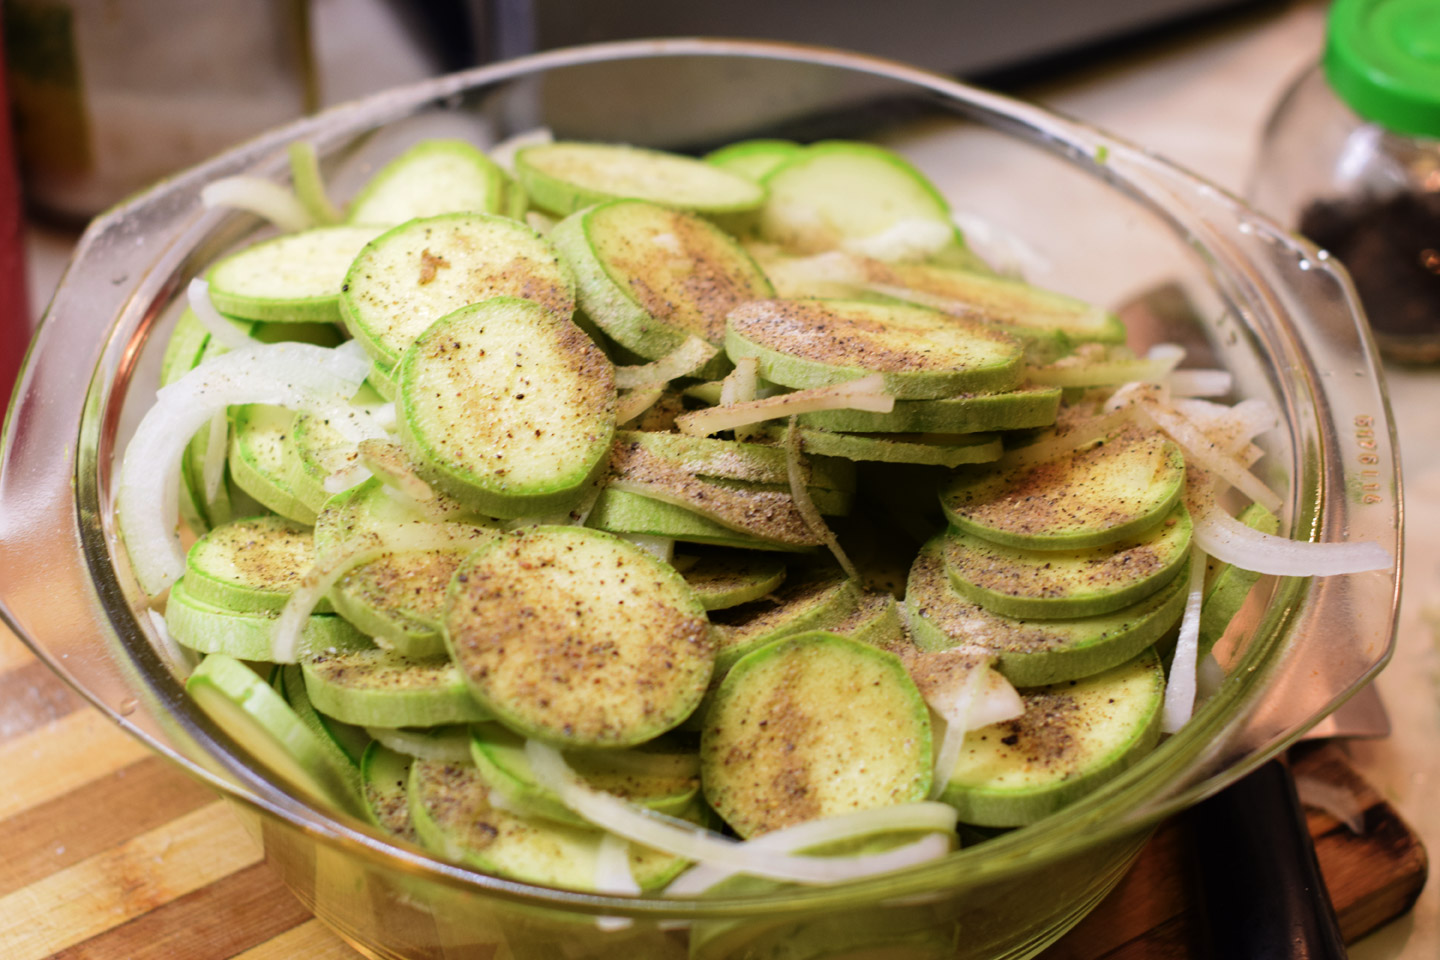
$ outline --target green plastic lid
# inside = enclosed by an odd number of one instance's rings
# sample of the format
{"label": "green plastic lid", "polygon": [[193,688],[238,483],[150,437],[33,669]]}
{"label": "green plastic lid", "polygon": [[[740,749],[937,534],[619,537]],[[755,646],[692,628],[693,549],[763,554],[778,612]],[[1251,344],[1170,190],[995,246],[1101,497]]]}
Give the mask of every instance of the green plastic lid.
{"label": "green plastic lid", "polygon": [[1440,0],[1336,0],[1330,11],[1324,66],[1327,80],[1338,96],[1363,118],[1398,133],[1440,139]]}

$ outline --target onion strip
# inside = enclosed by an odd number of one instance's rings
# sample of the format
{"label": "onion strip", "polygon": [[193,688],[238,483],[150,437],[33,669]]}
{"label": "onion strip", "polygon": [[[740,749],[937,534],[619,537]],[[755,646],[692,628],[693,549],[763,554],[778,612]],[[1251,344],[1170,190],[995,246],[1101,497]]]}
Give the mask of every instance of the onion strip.
{"label": "onion strip", "polygon": [[1210,556],[1245,570],[1266,574],[1286,576],[1329,576],[1390,569],[1394,563],[1393,557],[1383,545],[1373,541],[1331,542],[1298,541],[1256,531],[1232,516],[1212,501],[1206,505],[1191,505],[1195,542]]}
{"label": "onion strip", "polygon": [[647,411],[663,396],[666,382],[654,382],[644,384],[621,394],[617,401],[616,423],[622,426],[631,422]]}
{"label": "onion strip", "polygon": [[801,435],[799,430],[797,417],[792,415],[789,420],[785,446],[787,475],[791,496],[807,529],[826,545],[842,569],[851,580],[859,581],[858,572],[839,543],[837,538],[823,518],[810,495],[806,482],[809,472],[803,460]]}
{"label": "onion strip", "polygon": [[870,856],[842,858],[795,856],[764,847],[759,840],[748,843],[736,842],[690,824],[640,808],[608,793],[591,788],[580,781],[555,748],[529,739],[524,750],[538,784],[554,792],[564,805],[589,822],[640,845],[689,860],[714,865],[757,876],[808,884],[827,884],[903,868],[916,862],[914,851],[904,848]]}
{"label": "onion strip", "polygon": [[1172,395],[1178,397],[1213,397],[1226,395],[1233,387],[1233,377],[1228,371],[1207,369],[1173,370],[1166,380]]}
{"label": "onion strip", "polygon": [[717,354],[718,348],[693,335],[673,351],[649,364],[616,367],[614,373],[616,387],[620,389],[637,388],[656,383],[663,384],[696,371]]}
{"label": "onion strip", "polygon": [[473,764],[469,734],[463,728],[457,732],[450,731],[422,733],[404,729],[366,726],[364,731],[373,739],[394,752],[424,760],[447,763]]}
{"label": "onion strip", "polygon": [[1073,387],[1089,387],[1116,386],[1133,382],[1160,382],[1169,377],[1184,356],[1184,348],[1171,344],[1161,344],[1152,348],[1145,358],[1094,361],[1088,362],[1076,357],[1067,358],[1052,364],[1029,367],[1025,376],[1031,383],[1044,386]]}
{"label": "onion strip", "polygon": [[198,321],[216,341],[228,348],[236,348],[255,345],[260,342],[248,334],[235,322],[227,318],[214,306],[210,297],[208,281],[198,277],[192,279],[187,287],[187,298],[188,304]]}
{"label": "onion strip", "polygon": [[862,378],[838,384],[787,393],[764,399],[719,406],[684,414],[676,418],[676,427],[686,435],[700,437],[768,420],[824,410],[851,409],[882,413],[893,412],[895,398],[884,391],[883,374],[876,373]]}
{"label": "onion strip", "polygon": [[295,232],[315,226],[314,220],[294,192],[269,180],[250,176],[234,176],[213,181],[202,189],[201,198],[206,208],[227,207],[252,213],[270,222],[283,232]]}
{"label": "onion strip", "polygon": [[1203,603],[1206,560],[1201,548],[1192,546],[1187,598],[1165,690],[1161,729],[1163,733],[1175,733],[1189,720],[1193,712],[1197,692],[1199,628]]}

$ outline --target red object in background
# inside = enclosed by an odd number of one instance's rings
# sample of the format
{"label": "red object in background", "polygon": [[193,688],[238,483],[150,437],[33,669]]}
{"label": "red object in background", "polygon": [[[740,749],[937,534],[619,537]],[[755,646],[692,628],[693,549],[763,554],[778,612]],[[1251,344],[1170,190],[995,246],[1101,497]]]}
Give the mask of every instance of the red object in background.
{"label": "red object in background", "polygon": [[9,403],[15,378],[28,343],[30,328],[24,264],[24,245],[22,209],[4,68],[3,36],[0,36],[0,416]]}

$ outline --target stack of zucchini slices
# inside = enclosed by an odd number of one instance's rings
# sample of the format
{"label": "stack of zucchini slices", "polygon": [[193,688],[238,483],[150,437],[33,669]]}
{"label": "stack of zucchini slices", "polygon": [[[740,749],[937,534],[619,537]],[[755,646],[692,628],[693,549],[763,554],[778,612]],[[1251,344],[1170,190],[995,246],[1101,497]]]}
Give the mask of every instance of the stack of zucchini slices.
{"label": "stack of zucchini slices", "polygon": [[[371,374],[341,421],[264,405],[240,406],[191,441],[181,468],[181,512],[197,539],[165,616],[175,641],[204,656],[188,687],[230,733],[297,789],[441,855],[508,878],[587,891],[661,890],[688,862],[599,830],[533,764],[527,741],[558,748],[581,785],[689,824],[751,838],[817,819],[939,797],[971,824],[1002,828],[1036,821],[1117,772],[1156,742],[1164,674],[1155,649],[1181,617],[1191,527],[1181,500],[1185,464],[1173,443],[1131,426],[1045,462],[1028,462],[1022,443],[1057,421],[1062,389],[1028,385],[1025,371],[1086,345],[1117,346],[1125,332],[1112,314],[991,272],[966,245],[936,188],[898,155],[866,143],[749,141],[698,159],[624,146],[551,142],[518,149],[510,172],[465,142],[425,141],[378,171],[342,216],[307,175],[295,182],[317,225],[247,247],[208,271],[209,301],[238,337],[363,346]],[[1020,689],[1024,714],[970,730],[954,770],[934,769],[941,728],[916,677],[958,648]],[[863,555],[864,575],[831,561],[829,524],[877,533],[884,504],[903,519],[878,537],[910,568],[902,605]],[[163,379],[172,383],[236,341],[187,310],[166,351]],[[892,548],[925,522],[937,483],[948,528],[918,548]],[[827,391],[860,381],[878,403],[827,402]],[[703,417],[728,410],[754,413],[710,430]],[[1250,584],[1237,576],[1225,602],[1232,609]]]}

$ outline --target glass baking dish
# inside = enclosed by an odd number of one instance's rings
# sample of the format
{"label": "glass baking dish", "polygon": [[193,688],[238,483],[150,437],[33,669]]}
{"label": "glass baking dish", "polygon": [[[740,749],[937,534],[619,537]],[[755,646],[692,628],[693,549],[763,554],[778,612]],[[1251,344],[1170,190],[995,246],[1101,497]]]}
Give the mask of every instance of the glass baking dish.
{"label": "glass baking dish", "polygon": [[[439,860],[301,799],[253,763],[184,696],[175,658],[157,637],[115,531],[112,503],[119,453],[154,392],[160,354],[189,278],[260,227],[252,216],[202,206],[199,190],[214,178],[241,173],[285,179],[287,143],[312,140],[336,194],[344,198],[386,158],[422,135],[464,135],[484,146],[542,124],[562,138],[621,141],[676,150],[699,150],[747,136],[864,137],[904,152],[968,216],[977,245],[986,231],[1026,238],[1022,256],[1036,282],[1112,307],[1157,283],[1178,283],[1206,321],[1188,334],[1236,375],[1236,397],[1266,397],[1284,416],[1257,469],[1284,500],[1283,523],[1292,536],[1320,541],[1375,540],[1400,557],[1401,504],[1397,449],[1377,356],[1342,268],[1215,187],[1132,145],[1046,111],[902,65],[832,50],[755,42],[679,39],[582,46],[489,66],[382,93],[268,133],[111,209],[88,228],[33,343],[0,446],[0,599],[6,619],[46,663],[125,729],[233,801],[285,883],[325,922],[369,957],[516,957],[1029,957],[1079,920],[1118,881],[1158,820],[1222,788],[1277,752],[1345,700],[1383,666],[1392,651],[1400,569],[1315,580],[1264,578],[1218,649],[1228,677],[1186,728],[1114,781],[1053,817],[899,874],[777,894],[696,900],[590,895],[502,880]],[[1174,335],[1134,327],[1136,340]]]}

